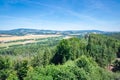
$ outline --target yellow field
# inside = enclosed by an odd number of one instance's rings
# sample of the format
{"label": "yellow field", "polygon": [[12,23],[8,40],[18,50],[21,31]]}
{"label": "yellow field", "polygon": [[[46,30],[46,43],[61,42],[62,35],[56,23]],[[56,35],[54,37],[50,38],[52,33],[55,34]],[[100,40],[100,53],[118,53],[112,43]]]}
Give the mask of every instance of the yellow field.
{"label": "yellow field", "polygon": [[24,36],[16,36],[4,37],[0,37],[0,42],[4,42],[11,41],[20,40],[29,39],[33,39],[44,38],[53,37],[57,37],[61,35],[26,35]]}
{"label": "yellow field", "polygon": [[[7,47],[13,45],[25,44],[29,43],[33,43],[38,42],[34,40],[37,39],[38,39],[52,37],[58,37],[62,35],[26,35],[24,36],[10,36],[0,37],[0,47]],[[25,40],[27,41],[21,41],[23,42],[19,41],[16,40]],[[11,42],[9,41],[18,41],[17,42]],[[10,43],[5,43],[8,42]],[[31,40],[29,40],[29,39],[30,39]],[[28,39],[28,40],[27,40],[27,39]]]}
{"label": "yellow field", "polygon": [[12,45],[17,45],[24,44],[22,45],[29,43],[33,43],[38,42],[33,40],[29,40],[27,41],[20,42],[16,42],[4,43],[0,43],[0,47],[8,47]]}

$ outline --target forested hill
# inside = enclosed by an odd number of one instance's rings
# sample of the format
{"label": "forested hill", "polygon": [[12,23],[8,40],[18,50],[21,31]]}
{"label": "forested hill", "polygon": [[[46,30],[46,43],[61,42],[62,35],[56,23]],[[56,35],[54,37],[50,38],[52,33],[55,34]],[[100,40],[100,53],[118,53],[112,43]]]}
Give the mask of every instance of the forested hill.
{"label": "forested hill", "polygon": [[99,34],[91,34],[86,36],[84,37],[86,38],[72,38],[60,40],[59,43],[54,40],[50,40],[44,44],[39,43],[27,45],[18,46],[7,48],[0,50],[0,80],[119,80],[120,78],[120,61],[115,58],[119,58],[120,50],[120,40],[114,38]]}
{"label": "forested hill", "polygon": [[120,40],[120,32],[116,32],[112,33],[113,32],[109,33],[104,34],[106,35]]}
{"label": "forested hill", "polygon": [[29,34],[54,34],[58,31],[48,30],[42,30],[32,29],[28,29],[20,28],[20,29],[6,30],[1,30],[0,33],[1,34],[14,35],[21,36]]}
{"label": "forested hill", "polygon": [[28,29],[20,28],[20,29],[6,30],[0,30],[0,34],[14,35],[18,35],[19,36],[29,34],[60,34],[67,35],[74,34],[78,34],[81,35],[79,34],[93,33],[100,33],[98,34],[106,33],[104,31],[94,30],[73,30],[63,31],[49,30],[44,30],[32,29]]}

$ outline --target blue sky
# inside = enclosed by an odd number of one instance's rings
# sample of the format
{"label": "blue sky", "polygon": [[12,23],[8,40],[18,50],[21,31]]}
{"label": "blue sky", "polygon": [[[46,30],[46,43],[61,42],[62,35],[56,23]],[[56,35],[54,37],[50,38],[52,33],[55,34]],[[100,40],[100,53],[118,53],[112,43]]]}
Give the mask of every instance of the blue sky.
{"label": "blue sky", "polygon": [[0,30],[4,30],[22,28],[43,29],[58,30],[94,30],[92,29],[107,31],[120,31],[120,0],[0,0]]}

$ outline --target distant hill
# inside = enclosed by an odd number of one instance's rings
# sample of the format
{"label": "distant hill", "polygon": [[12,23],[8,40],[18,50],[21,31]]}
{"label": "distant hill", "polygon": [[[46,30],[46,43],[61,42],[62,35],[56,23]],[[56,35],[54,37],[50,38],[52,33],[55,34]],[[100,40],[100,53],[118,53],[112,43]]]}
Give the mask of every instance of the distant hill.
{"label": "distant hill", "polygon": [[61,34],[66,35],[79,34],[84,34],[93,33],[97,33],[102,34],[107,32],[96,30],[73,30],[63,31],[49,30],[44,30],[32,29],[28,29],[20,28],[20,29],[6,30],[0,30],[0,34],[12,35],[23,36],[21,35],[34,34]]}
{"label": "distant hill", "polygon": [[18,36],[30,34],[56,34],[56,31],[50,30],[42,30],[32,29],[28,29],[20,28],[20,29],[6,30],[1,30],[0,33],[1,34],[14,35],[18,35]]}
{"label": "distant hill", "polygon": [[63,31],[62,34],[67,35],[82,35],[92,33],[101,34],[106,33],[104,31],[96,30],[71,30],[67,31]]}
{"label": "distant hill", "polygon": [[113,32],[109,33],[104,34],[106,35],[120,40],[120,32]]}

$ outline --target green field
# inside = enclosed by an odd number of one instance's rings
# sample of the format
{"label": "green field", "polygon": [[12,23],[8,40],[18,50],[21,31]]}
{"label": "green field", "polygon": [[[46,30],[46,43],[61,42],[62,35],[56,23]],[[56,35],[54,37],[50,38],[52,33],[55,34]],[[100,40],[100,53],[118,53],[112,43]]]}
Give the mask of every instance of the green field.
{"label": "green field", "polygon": [[61,35],[29,35],[25,36],[10,36],[2,37],[4,36],[0,37],[0,43],[1,41],[0,46],[0,48],[7,48],[11,46],[20,45],[32,44],[33,43],[45,42],[49,40],[51,38],[57,40],[55,39],[62,40],[60,39],[65,38]]}

